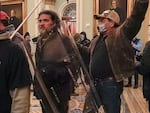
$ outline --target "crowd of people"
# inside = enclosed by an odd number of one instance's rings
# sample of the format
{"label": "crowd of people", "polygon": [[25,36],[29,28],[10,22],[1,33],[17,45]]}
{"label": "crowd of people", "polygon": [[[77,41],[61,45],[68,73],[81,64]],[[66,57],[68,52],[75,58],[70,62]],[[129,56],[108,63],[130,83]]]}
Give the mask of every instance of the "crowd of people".
{"label": "crowd of people", "polygon": [[[135,81],[138,73],[143,74],[143,95],[150,103],[150,63],[149,59],[150,53],[150,42],[147,42],[142,54],[139,56],[138,52],[141,52],[141,47],[136,46],[140,40],[136,38],[136,36],[140,29],[148,7],[149,0],[136,0],[130,16],[122,21],[122,19],[117,11],[116,7],[106,10],[102,14],[94,15],[94,19],[96,19],[98,24],[97,26],[99,35],[96,35],[91,41],[87,37],[86,32],[83,31],[73,36],[78,49],[83,59],[81,59],[79,57],[73,42],[68,35],[64,34],[61,29],[61,21],[57,13],[51,10],[42,10],[39,14],[37,19],[38,21],[38,26],[39,34],[36,39],[35,66],[36,64],[34,80],[32,79],[31,72],[28,61],[28,56],[32,57],[30,41],[30,33],[28,32],[23,36],[17,32],[11,40],[10,37],[15,30],[14,25],[9,23],[9,18],[6,12],[0,10],[0,52],[4,54],[0,54],[1,89],[0,94],[1,101],[0,112],[3,113],[29,113],[30,101],[30,86],[33,82],[34,94],[40,101],[43,113],[68,113],[68,102],[76,84],[79,75],[79,71],[82,64],[79,60],[83,60],[84,63],[88,71],[97,93],[100,100],[100,102],[96,101],[96,103],[91,106],[87,102],[92,101],[92,91],[90,88],[86,99],[83,113],[87,113],[87,108],[90,109],[88,113],[94,113],[96,106],[99,108],[102,105],[104,109],[105,113],[120,113],[121,109],[121,95],[123,92],[123,83],[125,78],[130,78],[135,74]],[[136,89],[138,86],[138,82],[133,85]],[[132,85],[130,80],[128,85]],[[86,84],[89,84],[88,78]],[[114,5],[116,1],[113,0]],[[87,74],[83,72],[82,74]]]}

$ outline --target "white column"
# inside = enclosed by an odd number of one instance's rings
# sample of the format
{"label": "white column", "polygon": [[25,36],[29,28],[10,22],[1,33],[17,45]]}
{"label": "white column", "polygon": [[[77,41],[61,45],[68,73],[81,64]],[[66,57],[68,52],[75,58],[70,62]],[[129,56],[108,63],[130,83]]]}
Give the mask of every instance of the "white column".
{"label": "white column", "polygon": [[93,0],[77,0],[77,30],[78,32],[85,31],[87,33],[87,37],[90,39],[92,39],[93,35]]}
{"label": "white column", "polygon": [[82,25],[83,13],[83,9],[82,11],[83,7],[82,4],[83,0],[77,0],[76,2],[76,6],[77,14],[76,12],[77,16],[76,14],[77,18],[77,24],[76,29],[77,27],[77,32],[80,32],[82,29]]}
{"label": "white column", "polygon": [[[30,32],[32,38],[33,37],[34,37],[38,35],[37,20],[38,14],[41,10],[43,8],[43,4],[42,2],[32,14],[31,16],[27,21],[27,31]],[[27,14],[29,14],[31,10],[32,10],[35,5],[37,5],[37,3],[41,0],[27,0]]]}

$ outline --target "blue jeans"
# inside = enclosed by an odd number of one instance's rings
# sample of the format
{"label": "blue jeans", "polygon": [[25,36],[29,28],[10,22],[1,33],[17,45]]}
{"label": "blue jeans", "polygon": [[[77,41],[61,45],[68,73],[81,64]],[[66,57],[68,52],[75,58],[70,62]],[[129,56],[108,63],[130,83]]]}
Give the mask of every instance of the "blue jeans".
{"label": "blue jeans", "polygon": [[96,86],[95,86],[99,96],[100,96],[100,98],[104,107],[105,113],[120,113],[121,105],[121,99],[120,97],[123,91],[123,82],[117,82],[114,80],[107,80],[101,81],[103,80],[100,80],[96,81]]}

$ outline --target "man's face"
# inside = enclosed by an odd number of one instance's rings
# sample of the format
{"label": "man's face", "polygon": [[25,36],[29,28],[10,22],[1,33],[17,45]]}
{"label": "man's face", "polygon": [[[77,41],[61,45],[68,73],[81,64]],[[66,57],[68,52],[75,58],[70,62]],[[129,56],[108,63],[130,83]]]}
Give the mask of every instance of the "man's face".
{"label": "man's face", "polygon": [[40,33],[44,33],[44,32],[53,28],[54,26],[53,22],[50,17],[49,15],[45,14],[41,14],[38,19],[38,28]]}
{"label": "man's face", "polygon": [[98,20],[98,24],[101,25],[103,25],[105,28],[106,31],[109,24],[109,22],[107,18],[102,18]]}
{"label": "man's face", "polygon": [[115,9],[117,6],[117,2],[115,1],[116,0],[112,1],[112,7]]}
{"label": "man's face", "polygon": [[112,30],[110,29],[114,26],[114,22],[106,18],[100,18],[98,21],[98,25],[102,26],[101,27],[100,29],[104,30],[101,32],[106,32],[110,30]]}
{"label": "man's face", "polygon": [[11,10],[11,16],[15,16],[15,11],[13,10]]}
{"label": "man's face", "polygon": [[82,42],[85,38],[83,34],[80,34],[80,39]]}

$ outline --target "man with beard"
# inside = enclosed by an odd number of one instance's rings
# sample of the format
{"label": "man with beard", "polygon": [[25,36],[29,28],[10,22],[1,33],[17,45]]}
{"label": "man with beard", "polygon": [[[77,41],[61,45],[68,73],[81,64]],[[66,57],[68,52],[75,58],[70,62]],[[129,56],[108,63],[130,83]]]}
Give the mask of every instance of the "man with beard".
{"label": "man with beard", "polygon": [[[37,39],[37,44],[36,53],[35,55],[37,68],[40,74],[40,75],[43,79],[49,94],[52,98],[56,106],[60,113],[67,113],[68,111],[68,101],[72,92],[74,86],[73,85],[74,77],[71,77],[69,72],[68,69],[70,70],[75,59],[74,58],[74,52],[73,47],[69,38],[62,33],[60,31],[60,20],[58,16],[54,11],[49,10],[45,10],[41,12],[40,12],[38,16],[38,26],[40,34]],[[37,80],[35,75],[35,94],[38,98],[42,100],[41,103],[43,113],[53,113],[51,109],[49,109],[46,103],[46,98],[43,97],[38,86]]]}

